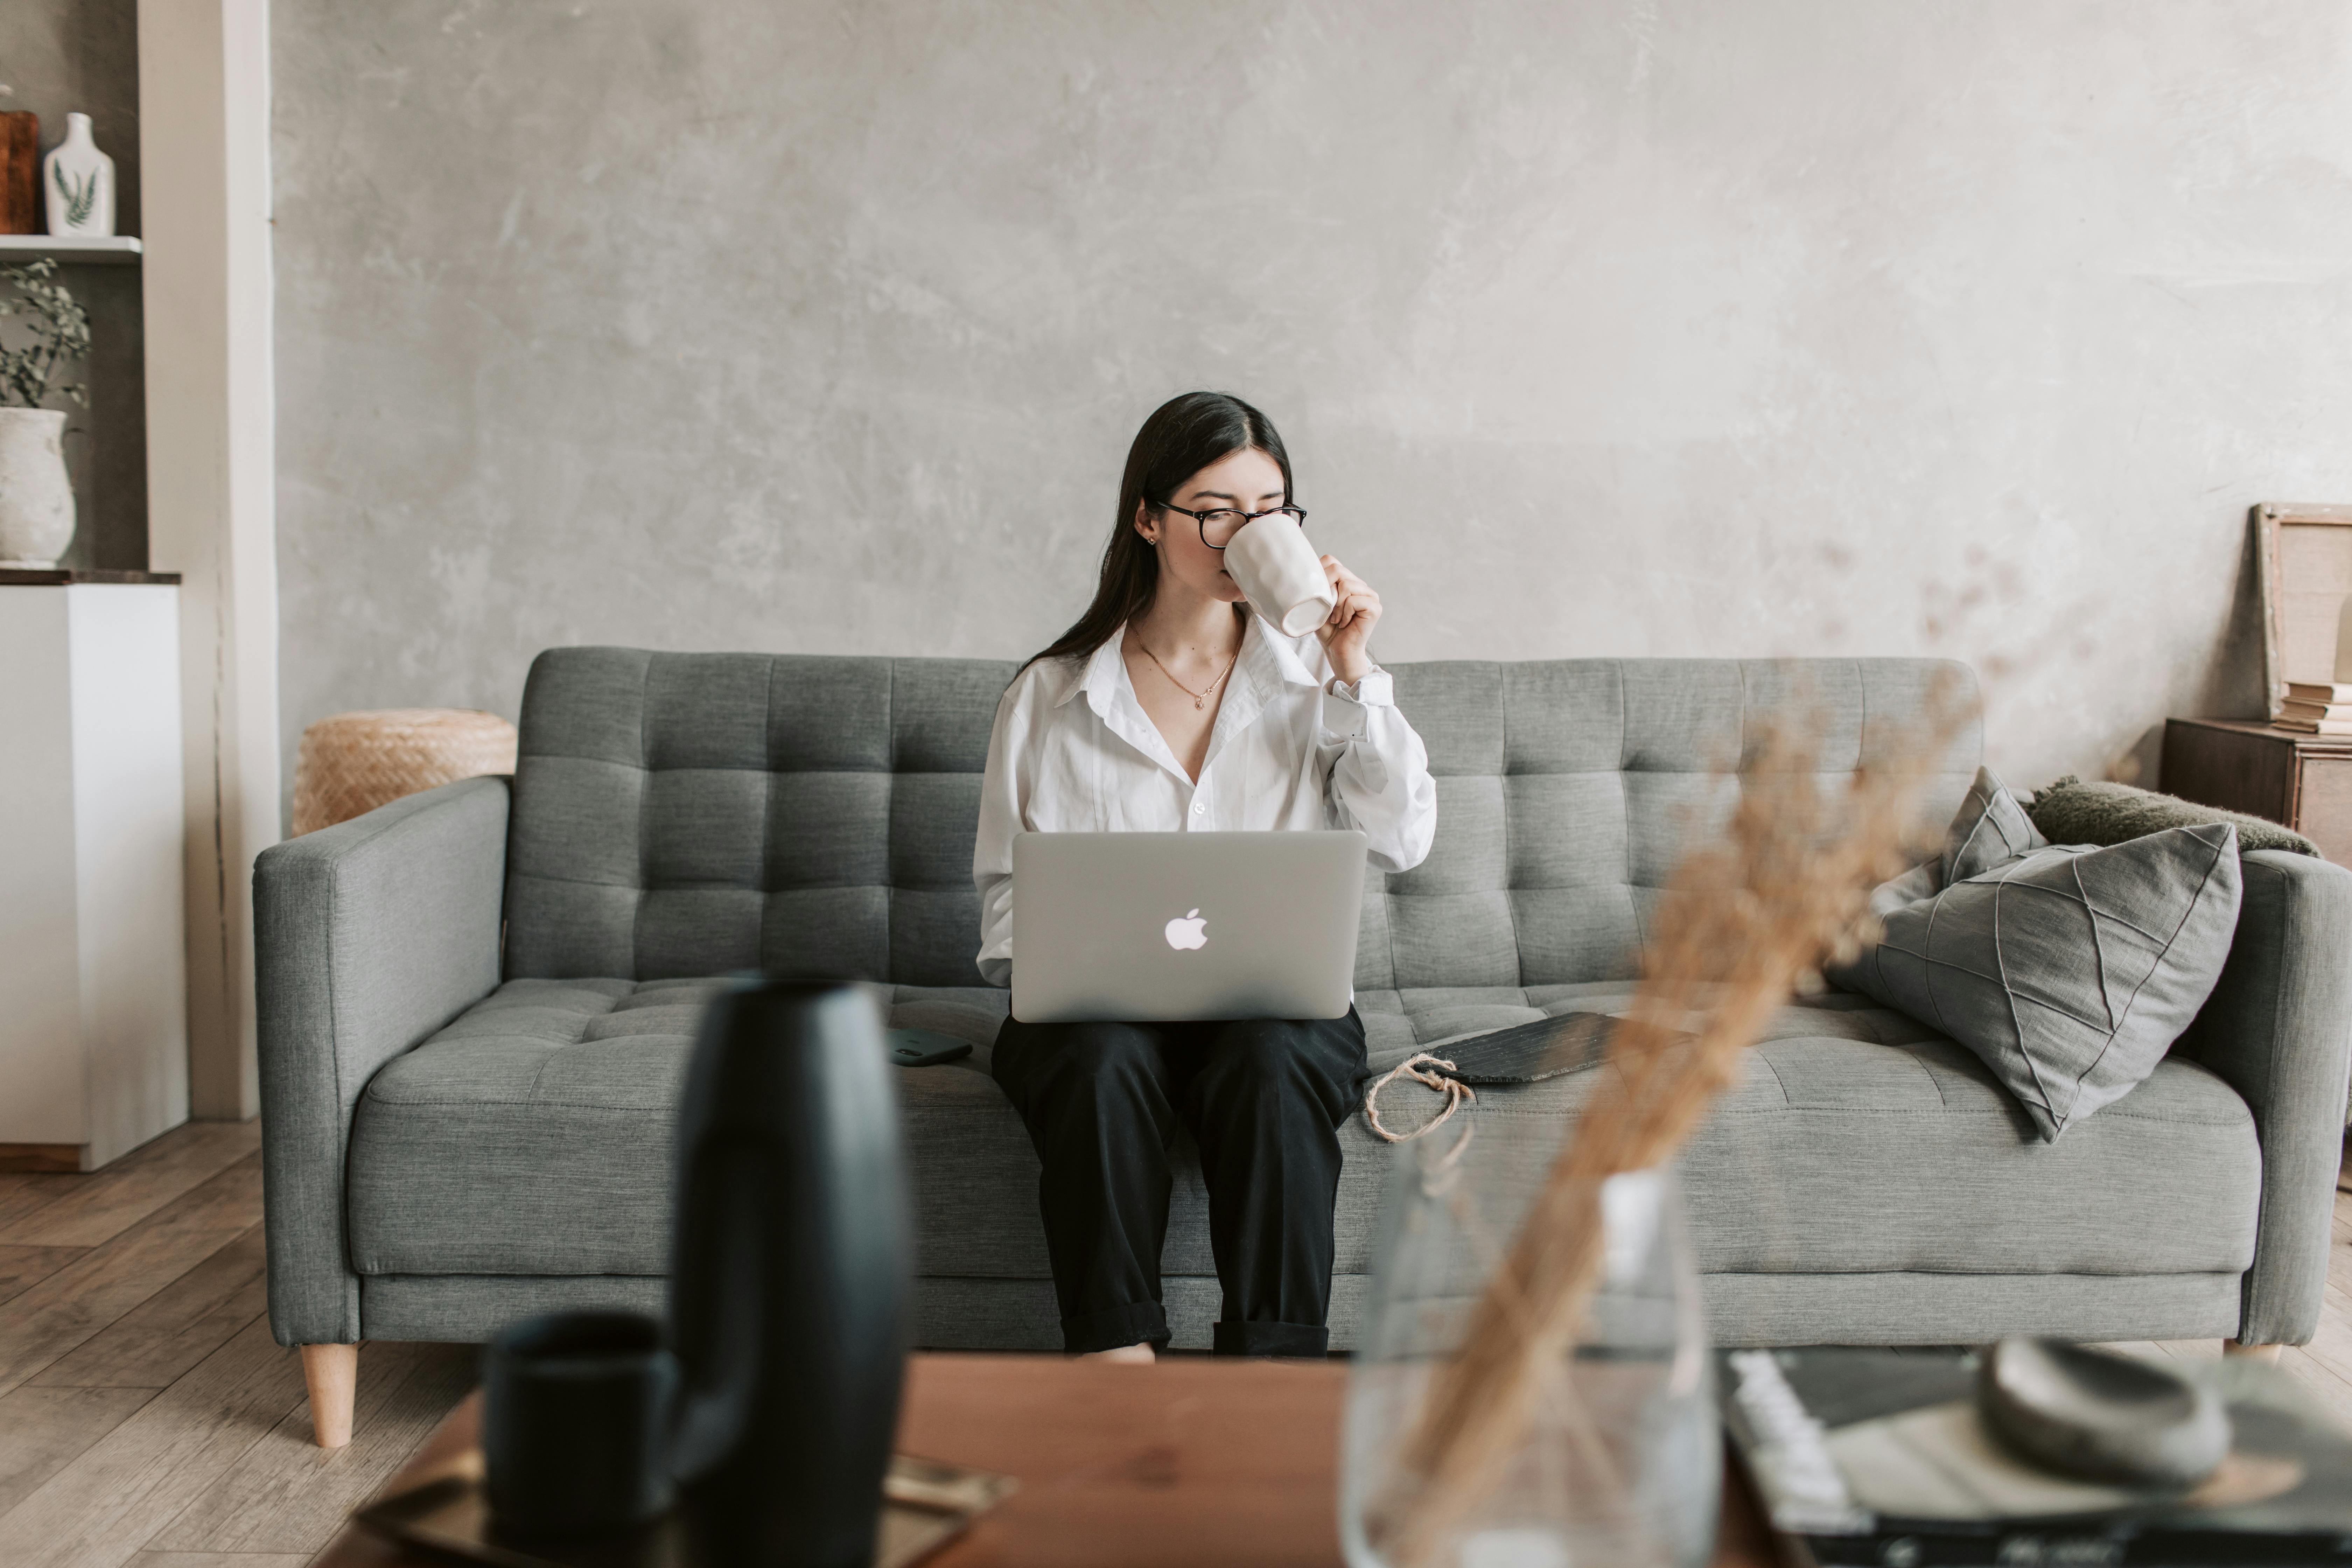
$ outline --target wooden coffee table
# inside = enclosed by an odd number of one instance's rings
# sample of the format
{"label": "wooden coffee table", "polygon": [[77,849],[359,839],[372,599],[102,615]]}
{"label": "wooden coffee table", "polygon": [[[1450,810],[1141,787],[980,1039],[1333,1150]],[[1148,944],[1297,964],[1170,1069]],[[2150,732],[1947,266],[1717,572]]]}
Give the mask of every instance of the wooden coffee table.
{"label": "wooden coffee table", "polygon": [[[898,1446],[900,1451],[1016,1475],[1022,1489],[929,1562],[925,1568],[1108,1568],[1123,1565],[1335,1568],[1341,1561],[1335,1507],[1339,1415],[1347,1373],[1339,1363],[1215,1361],[1185,1357],[1136,1367],[1044,1356],[919,1354],[911,1359]],[[1728,1465],[1716,1568],[1772,1568],[1775,1552],[1738,1467]],[[454,1410],[385,1490],[394,1493],[423,1483],[478,1443],[478,1393]],[[351,1527],[331,1545],[313,1568],[436,1563]]]}

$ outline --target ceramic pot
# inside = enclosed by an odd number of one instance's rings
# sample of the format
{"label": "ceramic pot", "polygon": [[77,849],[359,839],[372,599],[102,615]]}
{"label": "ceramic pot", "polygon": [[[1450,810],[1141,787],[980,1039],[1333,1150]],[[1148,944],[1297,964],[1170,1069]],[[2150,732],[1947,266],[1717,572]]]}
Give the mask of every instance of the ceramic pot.
{"label": "ceramic pot", "polygon": [[66,414],[60,411],[0,407],[0,566],[52,568],[69,544],[76,531],[76,509],[61,447]]}
{"label": "ceramic pot", "polygon": [[91,122],[87,113],[68,113],[67,138],[46,156],[43,168],[47,228],[51,236],[111,237],[115,230],[115,172],[112,159],[97,149],[91,137]]}

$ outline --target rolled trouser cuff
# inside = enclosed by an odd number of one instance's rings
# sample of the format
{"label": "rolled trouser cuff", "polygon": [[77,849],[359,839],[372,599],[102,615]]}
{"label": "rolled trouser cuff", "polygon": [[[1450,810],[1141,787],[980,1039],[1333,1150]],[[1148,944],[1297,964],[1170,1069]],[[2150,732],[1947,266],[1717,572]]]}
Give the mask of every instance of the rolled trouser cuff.
{"label": "rolled trouser cuff", "polygon": [[1328,1331],[1325,1326],[1265,1321],[1215,1322],[1213,1331],[1213,1351],[1218,1355],[1323,1359],[1328,1353]]}
{"label": "rolled trouser cuff", "polygon": [[1147,1300],[1061,1320],[1066,1353],[1078,1354],[1127,1347],[1146,1342],[1163,1348],[1171,1338],[1163,1305]]}

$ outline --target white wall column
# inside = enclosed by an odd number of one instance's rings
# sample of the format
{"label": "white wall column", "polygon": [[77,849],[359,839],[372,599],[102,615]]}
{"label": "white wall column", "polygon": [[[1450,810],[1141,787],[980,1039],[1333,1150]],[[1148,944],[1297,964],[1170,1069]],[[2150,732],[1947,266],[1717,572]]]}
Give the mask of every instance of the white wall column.
{"label": "white wall column", "polygon": [[252,858],[279,837],[269,129],[268,0],[141,0],[139,12],[151,565],[182,574],[183,707],[185,742],[189,1044],[191,1110],[198,1118],[245,1119],[257,1113],[251,885]]}

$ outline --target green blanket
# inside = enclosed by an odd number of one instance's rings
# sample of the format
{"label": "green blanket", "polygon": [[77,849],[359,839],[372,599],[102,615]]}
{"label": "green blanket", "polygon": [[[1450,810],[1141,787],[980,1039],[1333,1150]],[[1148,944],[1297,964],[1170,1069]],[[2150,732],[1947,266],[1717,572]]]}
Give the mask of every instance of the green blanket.
{"label": "green blanket", "polygon": [[2320,851],[2311,840],[2278,824],[2253,816],[2200,805],[2120,784],[2085,782],[2068,774],[2040,790],[2024,809],[2037,830],[2054,844],[2109,846],[2171,828],[2224,822],[2237,827],[2240,850],[2281,849],[2318,858]]}

